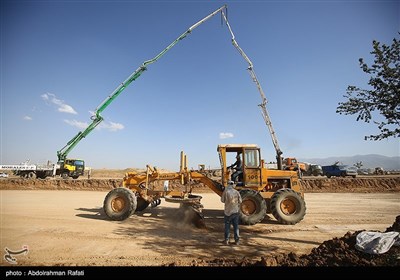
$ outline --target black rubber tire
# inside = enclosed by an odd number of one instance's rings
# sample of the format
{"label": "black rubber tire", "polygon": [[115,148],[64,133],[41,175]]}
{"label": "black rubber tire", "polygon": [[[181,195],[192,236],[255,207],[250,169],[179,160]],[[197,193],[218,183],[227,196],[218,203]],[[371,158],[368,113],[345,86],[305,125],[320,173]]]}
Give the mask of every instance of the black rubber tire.
{"label": "black rubber tire", "polygon": [[45,172],[40,171],[38,172],[37,173],[37,178],[41,179],[45,179],[47,177],[47,173]]}
{"label": "black rubber tire", "polygon": [[61,175],[62,179],[66,180],[69,179],[69,174],[65,172],[66,173],[62,173]]}
{"label": "black rubber tire", "polygon": [[[137,206],[137,200],[135,195],[129,188],[120,187],[112,190],[108,193],[104,200],[103,209],[106,215],[112,220],[121,221],[126,219],[132,215],[135,211]],[[122,209],[116,209],[120,207]]]}
{"label": "black rubber tire", "polygon": [[264,198],[256,191],[249,189],[247,190],[240,190],[240,194],[242,198],[242,203],[240,207],[240,213],[239,211],[240,219],[240,223],[247,225],[253,225],[263,220],[266,214],[267,206]]}
{"label": "black rubber tire", "polygon": [[36,179],[36,174],[34,172],[30,172],[27,174],[27,178],[30,179]]}
{"label": "black rubber tire", "polygon": [[[282,224],[288,224],[292,225],[297,223],[301,221],[304,217],[306,212],[306,207],[305,202],[301,195],[293,190],[288,188],[284,188],[275,192],[271,198],[270,204],[272,215]],[[286,211],[287,213],[283,212]]]}
{"label": "black rubber tire", "polygon": [[144,211],[148,206],[150,203],[143,199],[142,197],[138,196],[136,197],[137,203],[136,210],[134,211],[139,212]]}

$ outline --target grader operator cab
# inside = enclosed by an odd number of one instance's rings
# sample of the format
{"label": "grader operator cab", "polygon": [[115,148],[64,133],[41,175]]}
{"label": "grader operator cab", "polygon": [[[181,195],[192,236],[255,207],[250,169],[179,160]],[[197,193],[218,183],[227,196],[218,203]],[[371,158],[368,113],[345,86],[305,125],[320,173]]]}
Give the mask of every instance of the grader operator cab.
{"label": "grader operator cab", "polygon": [[[200,201],[202,197],[192,194],[194,182],[200,182],[220,196],[230,179],[231,172],[227,167],[227,158],[230,153],[241,153],[243,157],[243,173],[242,180],[235,185],[242,197],[242,202],[240,210],[240,220],[242,224],[252,225],[261,222],[267,214],[271,213],[281,224],[296,224],[304,218],[306,210],[304,195],[301,191],[297,173],[293,171],[277,170],[271,170],[264,167],[264,162],[261,158],[260,148],[253,144],[224,144],[217,147],[220,161],[222,178],[218,181],[211,179],[199,171],[187,169],[187,156],[181,151],[180,172],[162,173],[148,164],[145,172],[128,172],[123,179],[123,187],[112,189],[105,198],[103,206],[106,215],[113,220],[124,220],[136,212],[145,210],[150,204],[154,207],[160,204],[162,198],[169,202],[180,203],[182,207],[188,207],[197,213],[201,218],[203,206]],[[166,180],[179,182],[181,187],[166,190],[161,187]]]}

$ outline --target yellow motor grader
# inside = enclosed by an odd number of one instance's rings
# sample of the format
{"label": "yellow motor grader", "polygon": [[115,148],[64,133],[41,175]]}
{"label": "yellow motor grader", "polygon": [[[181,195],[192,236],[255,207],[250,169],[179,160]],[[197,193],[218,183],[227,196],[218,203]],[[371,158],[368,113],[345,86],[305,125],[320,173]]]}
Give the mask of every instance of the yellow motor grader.
{"label": "yellow motor grader", "polygon": [[[201,196],[192,193],[194,183],[202,183],[220,196],[231,179],[231,172],[227,164],[227,155],[231,153],[240,154],[243,160],[242,169],[242,174],[235,184],[242,197],[242,202],[240,210],[240,220],[242,224],[253,225],[263,220],[266,214],[272,213],[278,222],[285,224],[296,224],[304,218],[306,211],[304,195],[301,191],[297,172],[293,171],[270,169],[265,168],[261,155],[260,148],[254,144],[223,144],[217,146],[221,167],[221,179],[217,181],[210,178],[199,170],[189,170],[187,166],[187,156],[181,151],[179,172],[162,173],[148,164],[145,172],[127,172],[123,180],[123,186],[111,190],[105,197],[103,207],[106,214],[111,220],[125,220],[137,211],[143,211],[150,205],[154,207],[160,204],[162,198],[169,202],[176,202],[189,207],[202,216]],[[166,181],[171,182],[177,181],[182,187],[173,189],[161,184]]]}

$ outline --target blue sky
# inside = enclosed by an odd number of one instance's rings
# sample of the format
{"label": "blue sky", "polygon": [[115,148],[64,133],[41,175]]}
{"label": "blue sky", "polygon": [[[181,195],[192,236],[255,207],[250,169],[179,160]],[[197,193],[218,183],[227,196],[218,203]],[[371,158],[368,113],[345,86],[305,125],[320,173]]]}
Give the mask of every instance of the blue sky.
{"label": "blue sky", "polygon": [[[358,61],[360,57],[371,63],[372,39],[389,45],[400,29],[400,1],[81,1],[1,1],[1,123],[1,149],[0,164],[15,164],[30,159],[33,164],[57,160],[57,152],[74,136],[91,122],[90,117],[97,106],[122,82],[145,61],[154,57],[192,25],[224,4],[228,4],[228,19],[239,44],[253,62],[255,71],[268,100],[267,106],[283,155],[300,158],[316,158],[373,154],[400,156],[399,140],[365,141],[363,136],[378,133],[376,125],[356,121],[356,117],[336,114],[337,103],[345,100],[343,96],[349,84],[368,89],[368,77],[359,67]],[[218,168],[217,145],[227,143],[252,143],[260,145],[265,161],[275,160],[274,146],[258,106],[261,100],[258,91],[247,70],[247,64],[232,45],[227,27],[221,24],[221,15],[216,15],[193,31],[188,37],[181,41],[130,85],[102,114],[105,121],[72,150],[68,157],[85,159],[87,165],[96,168],[144,168],[146,164],[173,170],[179,170],[179,154],[182,149],[187,154],[190,167],[197,168],[198,163]]]}

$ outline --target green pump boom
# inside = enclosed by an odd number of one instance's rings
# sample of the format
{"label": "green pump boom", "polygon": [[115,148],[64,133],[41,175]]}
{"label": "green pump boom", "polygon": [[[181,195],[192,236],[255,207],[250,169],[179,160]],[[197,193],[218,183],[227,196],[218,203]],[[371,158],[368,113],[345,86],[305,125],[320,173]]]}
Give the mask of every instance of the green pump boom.
{"label": "green pump boom", "polygon": [[61,150],[57,151],[58,161],[63,163],[70,151],[98,125],[103,121],[103,117],[100,114],[119,96],[126,87],[138,78],[139,78],[144,71],[147,70],[147,66],[155,62],[160,59],[163,55],[200,25],[212,17],[220,12],[222,14],[224,9],[227,10],[227,5],[224,5],[199,21],[197,22],[175,40],[157,55],[153,58],[146,61],[140,66],[123,82],[95,109],[95,114],[91,117],[92,121],[85,130],[81,131],[68,142]]}
{"label": "green pump boom", "polygon": [[255,73],[253,64],[249,58],[243,50],[236,41],[235,36],[229,23],[227,17],[223,11],[221,11],[222,16],[225,22],[232,37],[231,40],[234,46],[249,65],[247,69],[248,70],[253,81],[256,85],[259,92],[262,100],[262,104],[259,104],[263,118],[269,130],[272,140],[276,153],[277,164],[279,170],[282,170],[282,158],[281,156],[283,153],[280,148],[276,134],[274,129],[268,112],[266,108],[267,99],[263,90],[259,82]]}

